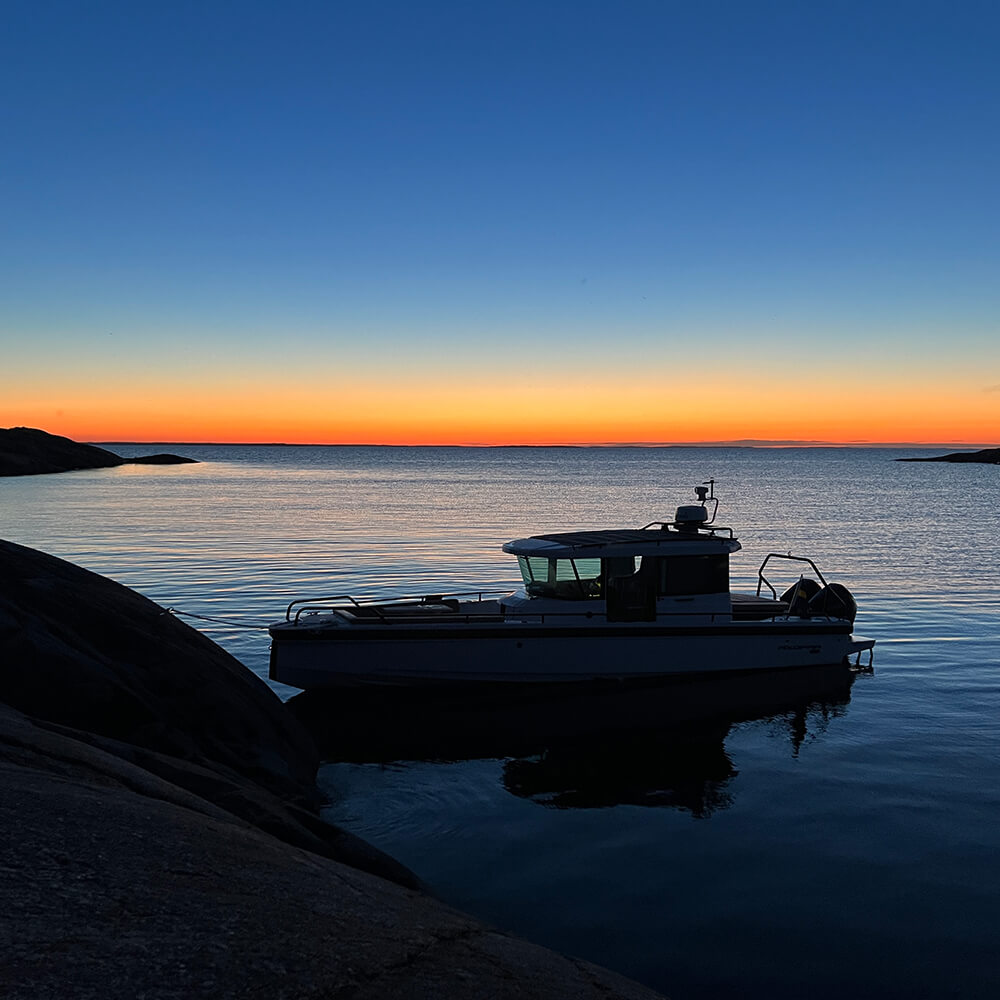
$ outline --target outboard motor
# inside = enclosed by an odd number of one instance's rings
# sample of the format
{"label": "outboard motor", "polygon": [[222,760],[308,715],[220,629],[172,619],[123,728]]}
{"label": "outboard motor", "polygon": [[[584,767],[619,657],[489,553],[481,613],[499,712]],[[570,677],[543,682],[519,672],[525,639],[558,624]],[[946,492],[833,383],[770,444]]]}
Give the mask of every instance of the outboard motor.
{"label": "outboard motor", "polygon": [[821,585],[814,579],[803,577],[795,584],[780,595],[780,600],[788,605],[788,616],[808,617],[813,613],[810,604],[812,598],[822,591]]}
{"label": "outboard motor", "polygon": [[811,615],[854,621],[857,613],[857,603],[847,588],[842,585],[834,583],[821,589],[809,599],[808,610]]}

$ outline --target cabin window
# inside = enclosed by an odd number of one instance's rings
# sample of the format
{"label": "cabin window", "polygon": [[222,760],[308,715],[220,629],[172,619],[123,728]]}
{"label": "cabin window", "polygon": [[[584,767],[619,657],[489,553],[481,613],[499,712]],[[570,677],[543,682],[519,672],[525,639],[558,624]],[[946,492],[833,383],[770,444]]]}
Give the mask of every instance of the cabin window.
{"label": "cabin window", "polygon": [[551,559],[534,556],[517,556],[526,592],[532,596],[541,596],[572,600],[579,600],[599,597],[601,592],[601,561],[597,559]]}
{"label": "cabin window", "polygon": [[729,576],[728,555],[690,555],[656,559],[657,567],[657,593],[662,596],[676,596],[723,593],[729,591]]}
{"label": "cabin window", "polygon": [[527,557],[518,555],[518,562],[522,577],[526,587],[530,590],[530,585],[535,583],[547,586],[549,577],[549,559],[537,557]]}

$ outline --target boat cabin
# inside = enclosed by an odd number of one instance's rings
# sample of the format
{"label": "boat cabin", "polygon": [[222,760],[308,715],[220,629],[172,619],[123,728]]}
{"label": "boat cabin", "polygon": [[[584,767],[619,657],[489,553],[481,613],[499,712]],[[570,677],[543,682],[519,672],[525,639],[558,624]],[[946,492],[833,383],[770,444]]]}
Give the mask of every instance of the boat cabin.
{"label": "boat cabin", "polygon": [[666,605],[697,600],[698,612],[713,611],[723,614],[729,607],[729,556],[741,547],[728,528],[706,531],[678,530],[667,524],[654,529],[586,531],[542,535],[506,543],[502,550],[517,556],[526,600],[540,610],[540,601],[561,603],[550,605],[549,610],[583,611],[562,602],[599,602],[609,621],[653,621]]}

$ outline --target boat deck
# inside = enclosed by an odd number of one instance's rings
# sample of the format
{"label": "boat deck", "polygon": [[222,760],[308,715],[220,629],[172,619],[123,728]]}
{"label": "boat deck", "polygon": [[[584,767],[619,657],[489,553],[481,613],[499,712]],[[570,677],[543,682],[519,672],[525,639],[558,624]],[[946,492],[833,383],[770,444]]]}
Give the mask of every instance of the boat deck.
{"label": "boat deck", "polygon": [[439,602],[350,606],[336,608],[337,614],[348,620],[367,621],[377,621],[405,619],[409,621],[429,621],[444,617],[459,617],[464,621],[479,621],[490,622],[503,620],[505,616],[499,601],[466,602],[461,604],[458,600],[445,599]]}
{"label": "boat deck", "polygon": [[[523,608],[506,610],[499,600],[462,602],[445,598],[438,601],[389,603],[383,604],[340,606],[335,609],[337,616],[344,620],[361,624],[391,621],[411,623],[460,618],[463,623],[497,623],[512,617],[534,616]],[[731,594],[732,620],[741,621],[765,620],[787,613],[788,603],[747,594]],[[574,612],[565,612],[565,616],[573,616]],[[592,614],[581,609],[580,614]],[[555,617],[550,611],[545,617]]]}

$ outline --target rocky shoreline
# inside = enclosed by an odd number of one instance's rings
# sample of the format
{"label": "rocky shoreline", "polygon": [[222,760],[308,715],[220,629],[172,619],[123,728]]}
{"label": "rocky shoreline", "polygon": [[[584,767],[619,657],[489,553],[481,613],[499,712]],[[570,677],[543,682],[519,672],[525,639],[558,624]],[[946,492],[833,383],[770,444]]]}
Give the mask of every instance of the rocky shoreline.
{"label": "rocky shoreline", "polygon": [[901,462],[936,462],[959,463],[1000,464],[1000,448],[993,448],[972,452],[965,452],[951,453],[943,456],[925,457],[912,457],[895,459]]}
{"label": "rocky shoreline", "polygon": [[588,963],[555,954],[485,925],[436,901],[412,872],[364,842],[319,820],[314,779],[319,757],[307,732],[263,682],[205,637],[131,590],[51,556],[7,542],[0,542],[0,777],[5,791],[0,801],[0,883],[5,904],[0,920],[0,994],[12,1000],[59,998],[301,997],[580,998],[653,998],[659,994]]}
{"label": "rocky shoreline", "polygon": [[125,458],[100,447],[84,444],[34,428],[16,427],[0,430],[0,477],[46,474],[87,469],[118,467],[127,464],[194,464],[197,460],[167,453],[131,458]]}

